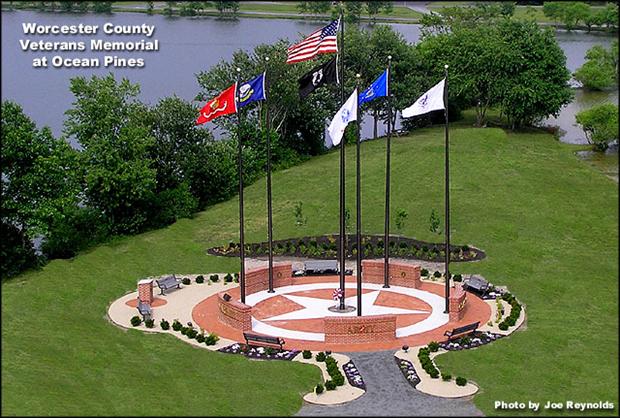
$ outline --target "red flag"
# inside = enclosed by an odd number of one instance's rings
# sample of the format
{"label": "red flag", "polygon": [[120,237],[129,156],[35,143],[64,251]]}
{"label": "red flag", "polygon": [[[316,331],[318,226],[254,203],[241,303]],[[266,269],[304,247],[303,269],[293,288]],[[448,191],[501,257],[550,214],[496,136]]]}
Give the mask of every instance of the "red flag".
{"label": "red flag", "polygon": [[206,104],[200,111],[200,115],[196,121],[196,125],[202,124],[210,121],[220,116],[236,113],[237,111],[235,96],[237,84],[235,83],[222,92],[216,97],[208,102]]}

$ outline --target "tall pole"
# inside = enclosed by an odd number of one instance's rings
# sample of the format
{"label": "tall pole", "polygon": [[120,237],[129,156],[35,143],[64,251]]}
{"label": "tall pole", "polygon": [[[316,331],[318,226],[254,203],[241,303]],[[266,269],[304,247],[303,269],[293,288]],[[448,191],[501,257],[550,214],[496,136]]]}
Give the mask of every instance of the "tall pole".
{"label": "tall pole", "polygon": [[[345,138],[342,138],[340,145],[340,273],[340,283],[341,295],[339,303],[339,310],[345,310],[345,269],[346,249],[345,224],[344,220],[345,216]],[[344,82],[344,21],[342,11],[342,5],[341,3],[340,19],[341,41],[340,52],[341,56],[340,63],[341,101],[341,105],[345,103]]]}
{"label": "tall pole", "polygon": [[[242,149],[241,126],[241,113],[238,108],[237,117],[238,154],[238,164],[239,186],[239,220],[240,252],[240,290],[241,302],[245,304],[245,271],[244,258],[245,253],[244,242],[244,214],[243,210],[244,206],[243,199],[243,168]],[[236,89],[240,82],[240,75],[241,69],[237,67],[237,78]],[[235,100],[237,100],[237,92],[235,92]]]}
{"label": "tall pole", "polygon": [[[361,163],[360,152],[361,144],[360,125],[359,108],[356,123],[357,130],[356,159],[356,197],[357,229],[356,233],[357,245],[357,316],[362,316],[362,262],[361,239]],[[356,76],[356,91],[359,92],[361,74],[357,73]]]}
{"label": "tall pole", "polygon": [[387,133],[386,152],[385,201],[384,240],[384,283],[383,288],[389,288],[389,243],[390,221],[390,170],[391,142],[391,129],[392,109],[392,105],[389,78],[390,80],[391,64],[392,55],[388,55],[388,62],[387,87],[388,118]]}
{"label": "tall pole", "polygon": [[445,73],[444,98],[445,128],[445,235],[446,239],[445,248],[445,314],[449,313],[450,280],[449,268],[450,248],[450,220],[449,197],[449,133],[448,110],[448,65],[444,65]]}
{"label": "tall pole", "polygon": [[269,103],[269,87],[268,68],[269,57],[265,57],[266,65],[264,77],[266,90],[265,93],[266,98],[265,103],[265,125],[267,137],[266,139],[267,151],[267,200],[268,222],[268,249],[269,253],[268,272],[268,293],[274,293],[273,284],[273,247],[272,224],[272,202],[271,165],[271,137],[270,126]]}

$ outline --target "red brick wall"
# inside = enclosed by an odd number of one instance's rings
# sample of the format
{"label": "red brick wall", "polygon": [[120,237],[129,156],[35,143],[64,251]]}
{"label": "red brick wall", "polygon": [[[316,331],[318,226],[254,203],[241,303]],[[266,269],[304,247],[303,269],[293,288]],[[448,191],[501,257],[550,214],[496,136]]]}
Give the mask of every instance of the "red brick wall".
{"label": "red brick wall", "polygon": [[395,339],[396,323],[396,315],[374,315],[376,316],[346,317],[324,317],[325,343],[346,344],[380,342]]}
{"label": "red brick wall", "polygon": [[138,284],[138,300],[151,305],[153,301],[153,280],[141,280]]}
{"label": "red brick wall", "polygon": [[467,305],[467,300],[466,293],[463,289],[461,283],[456,283],[454,288],[451,290],[449,300],[449,317],[450,321],[457,321],[461,319],[464,315]]}
{"label": "red brick wall", "polygon": [[236,329],[244,331],[251,331],[252,327],[252,307],[235,300],[234,298],[227,302],[223,298],[224,292],[218,293],[218,319],[222,322]]}
{"label": "red brick wall", "polygon": [[[401,262],[389,261],[389,284],[392,285],[413,288],[419,288],[420,284],[420,266]],[[376,260],[362,260],[362,277],[364,282],[369,283],[384,284],[384,259]]]}
{"label": "red brick wall", "polygon": [[[248,295],[268,289],[269,270],[267,266],[248,270],[245,274],[245,279],[246,295]],[[278,287],[287,286],[293,284],[292,275],[292,263],[278,263],[273,265],[273,282],[274,288]]]}

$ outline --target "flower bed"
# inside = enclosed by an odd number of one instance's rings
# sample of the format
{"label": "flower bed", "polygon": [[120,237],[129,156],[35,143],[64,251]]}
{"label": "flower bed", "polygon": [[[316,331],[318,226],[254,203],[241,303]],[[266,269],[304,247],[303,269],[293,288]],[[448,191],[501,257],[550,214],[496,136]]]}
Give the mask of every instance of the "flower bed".
{"label": "flower bed", "polygon": [[458,339],[451,342],[442,342],[438,345],[445,350],[452,351],[456,351],[466,349],[475,348],[489,343],[503,337],[503,335],[489,332],[476,332],[473,337],[469,336],[462,337]]}
{"label": "flower bed", "polygon": [[268,360],[291,360],[299,354],[300,350],[283,350],[260,347],[248,347],[246,344],[235,343],[221,348],[216,351],[232,354],[242,354],[250,358]]}
{"label": "flower bed", "polygon": [[394,357],[396,361],[398,366],[406,380],[414,387],[421,381],[415,370],[414,366],[410,361]]}
{"label": "flower bed", "polygon": [[355,366],[352,360],[342,366],[348,381],[351,386],[359,388],[366,391],[366,387],[362,377],[358,370]]}
{"label": "flower bed", "polygon": [[[324,235],[273,241],[273,253],[278,256],[307,257],[318,259],[331,259],[336,257],[339,239],[338,235]],[[389,242],[391,257],[440,262],[445,260],[445,245],[441,243],[432,243],[400,236],[391,236]],[[455,262],[479,260],[485,258],[485,253],[479,249],[468,246],[450,245],[450,260]],[[363,255],[369,258],[384,256],[384,241],[382,235],[362,235],[362,247]],[[238,257],[240,248],[239,243],[231,242],[228,244],[208,249],[207,252],[212,255]],[[245,244],[245,255],[251,257],[268,256],[268,242]],[[347,258],[356,258],[358,250],[355,235],[348,235],[346,240],[347,244]]]}

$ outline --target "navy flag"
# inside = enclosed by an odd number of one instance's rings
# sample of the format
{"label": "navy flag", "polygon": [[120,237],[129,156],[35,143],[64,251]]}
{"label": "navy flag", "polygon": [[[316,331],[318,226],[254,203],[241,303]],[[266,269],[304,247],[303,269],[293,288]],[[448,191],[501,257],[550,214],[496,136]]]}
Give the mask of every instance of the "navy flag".
{"label": "navy flag", "polygon": [[388,95],[388,78],[389,76],[387,68],[382,75],[377,78],[366,90],[361,93],[360,92],[358,104],[360,106],[364,103],[371,101],[378,97],[384,97]]}
{"label": "navy flag", "polygon": [[241,83],[238,89],[238,107],[243,107],[254,101],[266,100],[265,85],[265,73],[262,74],[247,82]]}
{"label": "navy flag", "polygon": [[332,59],[314,68],[304,75],[298,80],[300,98],[303,99],[319,87],[329,83],[339,83],[337,70],[336,57],[333,57]]}

